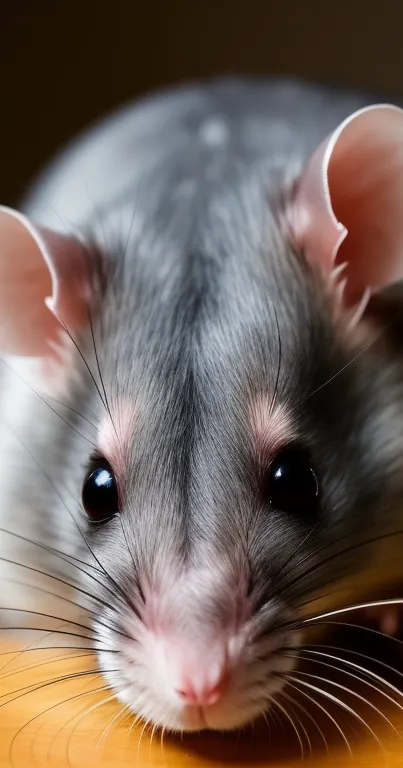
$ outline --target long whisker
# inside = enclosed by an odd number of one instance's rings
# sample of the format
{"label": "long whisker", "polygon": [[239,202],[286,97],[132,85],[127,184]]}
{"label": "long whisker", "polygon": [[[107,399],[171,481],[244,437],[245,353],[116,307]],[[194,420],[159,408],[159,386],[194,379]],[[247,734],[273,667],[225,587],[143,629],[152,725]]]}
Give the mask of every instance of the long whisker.
{"label": "long whisker", "polygon": [[277,371],[276,375],[276,379],[272,397],[269,408],[269,414],[272,414],[275,406],[278,394],[279,381],[281,369],[282,357],[282,352],[281,335],[279,325],[277,312],[273,304],[272,306],[276,323],[277,333],[278,357]]}
{"label": "long whisker", "polygon": [[43,662],[35,662],[34,664],[26,665],[22,667],[18,667],[13,671],[5,674],[3,672],[0,676],[0,681],[15,676],[19,674],[30,670],[37,669],[47,666],[56,662],[62,662],[64,661],[87,658],[93,658],[93,652],[89,652],[84,654],[78,654],[74,655],[70,654],[62,656],[57,657],[53,657]]}
{"label": "long whisker", "polygon": [[[36,573],[58,583],[62,584],[86,596],[98,604],[109,609],[110,607],[107,602],[75,584],[42,570],[11,559],[0,556],[0,562],[2,562],[19,567],[32,573]],[[107,587],[105,587],[113,597],[114,593]]]}
{"label": "long whisker", "polygon": [[[49,484],[60,500],[72,520],[93,558],[100,568],[110,583],[121,597],[126,605],[138,616],[138,611],[124,591],[111,576],[96,556],[94,552],[77,521],[60,493],[52,481],[37,461],[36,458],[29,449],[21,438],[17,438],[20,439],[21,444],[30,456]],[[115,593],[109,588],[109,592],[116,598]],[[95,576],[91,577],[96,581]]]}
{"label": "long whisker", "polygon": [[59,316],[57,318],[63,329],[73,344],[76,349],[86,368],[91,378],[103,406],[107,410],[106,404],[102,396],[101,391],[98,385],[94,375],[88,363],[78,345],[76,341],[61,318]]}
{"label": "long whisker", "polygon": [[[365,697],[335,681],[327,679],[317,675],[300,671],[296,671],[295,674],[300,676],[309,677],[326,683],[339,689],[343,690],[367,705],[391,727],[399,736],[401,738],[399,733],[397,730],[389,720],[381,711],[381,710],[365,698]],[[380,691],[377,687],[367,681],[363,680],[349,671],[339,669],[339,671],[364,683],[379,692],[386,696],[388,695],[384,692]],[[321,664],[325,666],[325,662],[320,662]],[[326,666],[330,666],[328,663]]]}
{"label": "long whisker", "polygon": [[307,714],[299,703],[289,694],[282,690],[279,695],[286,699],[289,703],[290,712],[292,712],[306,739],[311,757],[313,753],[312,744],[308,733],[301,719],[297,713],[296,715],[295,709],[292,709],[293,707],[303,711],[302,712],[306,715]]}
{"label": "long whisker", "polygon": [[[44,634],[41,638],[40,638],[33,641],[28,647],[21,649],[17,653],[13,653],[12,657],[1,667],[1,670],[4,674],[4,670],[8,668],[12,663],[16,661],[20,658],[22,654],[28,650],[38,650],[38,643],[42,642],[48,637],[52,636],[52,630]],[[67,625],[63,624],[57,627],[57,629],[62,629]]]}
{"label": "long whisker", "polygon": [[[89,676],[101,676],[101,672],[97,669],[95,670],[87,670],[83,672],[73,673],[64,676],[53,678],[39,685],[33,684],[17,689],[13,692],[18,694],[17,696],[13,696],[9,699],[10,693],[3,694],[0,696],[0,700],[7,697],[7,701],[0,704],[0,708],[1,708],[30,694],[43,689],[52,685],[57,684],[71,680],[82,678]],[[119,671],[115,669],[107,671],[111,672],[115,672]]]}
{"label": "long whisker", "polygon": [[[105,686],[104,686],[72,696],[56,704],[53,704],[49,707],[33,717],[21,726],[13,738],[11,743],[9,753],[10,763],[12,766],[12,752],[18,737],[24,730],[26,728],[39,718],[56,708],[70,702],[105,690]],[[48,751],[48,759],[50,756],[49,749]],[[51,743],[53,743],[53,739]]]}
{"label": "long whisker", "polygon": [[[279,578],[298,552],[313,534],[318,527],[318,523],[316,523],[311,529],[308,533],[285,562],[276,573],[276,578]],[[298,561],[297,566],[301,563]]]}
{"label": "long whisker", "polygon": [[[286,682],[287,686],[291,687],[306,698],[318,708],[329,718],[340,734],[352,758],[353,753],[349,742],[344,732],[339,724],[335,718],[315,699],[303,690],[297,686],[298,681],[291,682],[289,679]],[[326,739],[324,738],[325,745],[328,752],[329,752],[329,748]]]}
{"label": "long whisker", "polygon": [[[369,687],[377,693],[386,698],[403,712],[403,706],[387,693],[377,686],[362,677],[342,668],[341,666],[332,664],[316,658],[312,658],[312,654],[307,656],[299,655],[300,659],[316,663],[327,668],[333,669],[362,683]],[[382,678],[374,673],[350,662],[345,662],[371,678],[375,679],[387,687],[392,688],[398,695],[402,695],[397,689]],[[394,730],[401,740],[403,740],[399,732],[388,718],[377,707],[355,692],[348,691],[353,695],[359,697],[375,710],[378,715]],[[340,662],[344,661],[328,654],[323,654],[322,655]],[[336,685],[335,681],[328,681],[329,684]],[[298,658],[295,654],[293,658]],[[305,674],[300,672],[299,674]]]}
{"label": "long whisker", "polygon": [[[89,438],[84,435],[75,427],[69,422],[60,415],[41,395],[31,386],[10,366],[2,359],[0,359],[0,363],[4,365],[22,381],[26,387],[34,393],[40,401],[44,403],[48,407],[50,411],[54,414],[71,429],[79,435],[83,439],[95,448],[96,446]],[[3,422],[7,427],[9,426],[6,421],[3,420]]]}
{"label": "long whisker", "polygon": [[[285,690],[281,691],[281,695],[285,696],[290,698],[291,702],[299,709],[300,709],[313,725],[320,735],[324,743],[327,752],[329,752],[328,744],[323,732],[318,724],[309,712],[305,709],[302,706],[299,702],[287,694]],[[311,752],[312,754],[312,747]]]}
{"label": "long whisker", "polygon": [[[299,646],[299,649],[306,651],[310,651],[317,648],[324,649],[327,651],[331,650],[348,654],[373,662],[400,677],[403,678],[403,673],[390,665],[376,658],[355,650],[329,645],[325,645],[316,643],[308,645]],[[403,694],[399,689],[396,689],[401,697]],[[343,659],[344,663],[348,663],[348,660]],[[339,657],[341,661],[343,657]]]}
{"label": "long whisker", "polygon": [[351,553],[371,544],[380,542],[387,539],[403,534],[402,530],[397,530],[383,534],[355,543],[343,550],[337,552],[332,555],[328,555],[326,559],[316,564],[301,574],[300,574],[284,587],[284,591],[289,589],[297,583],[298,584],[308,576],[319,569],[322,565],[326,565],[330,562],[344,555]]}
{"label": "long whisker", "polygon": [[277,698],[275,700],[273,697],[272,702],[282,713],[290,723],[297,737],[299,743],[301,754],[301,759],[303,762],[305,753],[304,748],[303,742],[300,735],[299,731],[293,719],[289,713],[280,703]]}
{"label": "long whisker", "polygon": [[93,346],[96,363],[99,377],[104,397],[105,406],[111,421],[116,433],[116,428],[113,421],[110,407],[107,394],[105,385],[100,366],[98,353],[96,345],[93,324],[89,307],[87,307],[88,317],[89,323]]}
{"label": "long whisker", "polygon": [[[17,652],[14,650],[0,652],[0,657],[5,656],[10,656],[17,657],[22,654],[27,653],[35,653],[47,651],[60,650],[83,651],[89,651],[93,652],[98,651],[105,653],[117,654],[120,652],[116,649],[100,648],[94,648],[92,645],[90,650],[88,646],[57,645],[34,647],[33,644]],[[45,636],[54,634],[54,631],[49,631]],[[35,630],[39,632],[43,630]],[[93,653],[89,653],[89,655],[93,655]]]}
{"label": "long whisker", "polygon": [[48,405],[47,399],[48,399],[68,410],[76,415],[81,419],[86,422],[96,430],[96,425],[88,419],[88,418],[72,407],[54,397],[48,394],[46,399],[38,393],[15,369],[4,360],[4,358],[0,358],[0,363],[3,365],[15,376],[28,388],[45,404]]}
{"label": "long whisker", "polygon": [[96,746],[96,751],[103,747],[115,723],[124,718],[130,710],[130,705],[122,705],[117,714],[110,719],[109,723],[105,727],[101,733]]}
{"label": "long whisker", "polygon": [[[89,419],[81,413],[72,407],[50,395],[47,395],[47,399],[51,400],[55,403],[68,410],[73,413],[81,419],[86,422],[95,430],[97,430],[97,426]],[[96,419],[96,415],[90,412],[94,419]]]}
{"label": "long whisker", "polygon": [[[74,735],[77,729],[83,720],[90,714],[98,709],[114,700],[116,697],[114,693],[109,696],[105,698],[100,702],[98,702],[85,710],[84,714],[81,715],[78,720],[75,724],[69,735],[67,743],[66,750],[67,761],[70,763],[71,744]],[[75,717],[69,719],[63,726],[63,728],[59,730],[59,733],[77,717],[77,715],[73,716]]]}
{"label": "long whisker", "polygon": [[[315,656],[322,656],[341,663],[347,666],[357,670],[363,674],[375,680],[396,694],[399,698],[403,698],[403,693],[397,687],[374,672],[373,671],[344,658],[327,653],[309,649],[305,649],[304,653],[308,653],[310,657]],[[378,688],[378,692],[382,695],[386,697],[401,710],[403,711],[403,705],[396,701],[394,698]],[[399,670],[393,670],[403,678],[403,673],[397,671]],[[390,667],[388,668],[392,670],[394,668]],[[361,656],[363,654],[356,654]],[[364,682],[369,685],[367,681]]]}
{"label": "long whisker", "polygon": [[82,559],[77,558],[77,557],[47,545],[45,545],[8,529],[2,528],[0,526],[0,533],[12,536],[13,537],[32,545],[45,551],[56,555],[69,564],[73,561],[82,565],[100,574],[102,571],[95,566]]}
{"label": "long whisker", "polygon": [[155,733],[158,727],[159,726],[155,723],[153,727],[151,732],[149,746],[149,751],[150,757],[151,759],[151,755],[152,745]]}
{"label": "long whisker", "polygon": [[[58,621],[63,621],[67,625],[73,627],[77,627],[81,629],[91,631],[91,629],[89,626],[66,618],[28,609],[18,608],[12,608],[8,607],[0,606],[0,611],[3,611],[21,614],[26,614],[30,616],[41,617]],[[1,628],[8,630],[8,627],[6,626]]]}
{"label": "long whisker", "polygon": [[[375,740],[384,753],[384,748],[381,742],[373,730],[365,720],[355,710],[340,699],[329,692],[324,690],[323,689],[304,680],[301,680],[290,675],[288,679],[289,679],[293,682],[308,688],[322,695],[330,701],[339,706],[345,711],[352,715],[356,719],[366,728]],[[315,679],[316,675],[311,677]]]}
{"label": "long whisker", "polygon": [[[119,515],[120,522],[126,545],[129,554],[133,565],[134,572],[136,575],[137,581],[138,579],[138,568],[135,561],[132,549],[129,544],[125,529],[123,523],[122,517],[123,516]],[[138,587],[139,593],[143,603],[145,602],[143,592],[140,583],[138,582]],[[136,614],[138,618],[140,618],[140,614],[136,607]],[[132,608],[133,610],[134,603]]]}
{"label": "long whisker", "polygon": [[310,617],[304,620],[304,623],[311,623],[334,616],[361,609],[365,609],[375,607],[395,605],[403,605],[403,599],[394,598],[387,600],[381,600],[359,603],[330,611]]}
{"label": "long whisker", "polygon": [[[62,617],[58,617],[40,612],[29,610],[25,608],[20,609],[7,607],[5,608],[0,608],[1,610],[20,613],[58,620],[62,620]],[[109,630],[115,634],[127,639],[132,640],[131,636],[127,633],[112,626],[102,619],[97,618],[97,625],[101,626]],[[66,618],[61,626],[75,626],[92,632],[92,628],[89,626]],[[10,627],[7,625],[0,628],[0,630],[9,631]],[[76,605],[74,602],[66,599],[69,604]],[[92,636],[82,635],[92,641]],[[56,593],[47,592],[47,590],[42,590],[44,592],[52,595]],[[51,630],[48,634],[54,634],[55,630]],[[30,629],[30,626],[25,629]],[[60,597],[57,594],[56,597]]]}
{"label": "long whisker", "polygon": [[[340,627],[340,626],[355,630],[362,630],[376,636],[381,637],[399,645],[399,646],[403,646],[403,641],[398,638],[386,635],[380,631],[373,628],[362,625],[351,623],[339,621],[326,621],[321,619],[317,623],[318,626],[325,625]],[[300,622],[299,629],[303,626],[304,622]],[[316,626],[316,622],[312,622],[310,626]]]}
{"label": "long whisker", "polygon": [[352,358],[343,366],[332,376],[325,382],[319,386],[303,399],[298,405],[303,405],[306,401],[312,397],[334,380],[336,378],[345,370],[350,366],[376,343],[385,333],[388,329],[392,323],[390,323],[382,329],[377,335]]}
{"label": "long whisker", "polygon": [[151,721],[147,719],[145,719],[145,721],[139,737],[139,739],[137,747],[137,761],[139,761],[140,749],[141,742],[145,731]]}
{"label": "long whisker", "polygon": [[141,719],[140,715],[136,715],[132,717],[132,722],[129,727],[128,730],[125,740],[125,747],[127,746],[128,742],[133,731],[137,724]]}
{"label": "long whisker", "polygon": [[164,725],[161,730],[160,737],[160,745],[162,758],[164,761],[165,763],[164,744],[164,736],[166,731],[166,727]]}

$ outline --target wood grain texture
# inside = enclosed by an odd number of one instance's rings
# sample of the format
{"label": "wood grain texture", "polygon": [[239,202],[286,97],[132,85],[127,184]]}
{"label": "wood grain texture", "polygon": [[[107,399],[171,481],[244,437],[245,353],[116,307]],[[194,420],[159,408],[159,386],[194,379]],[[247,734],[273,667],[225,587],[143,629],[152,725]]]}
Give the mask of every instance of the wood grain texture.
{"label": "wood grain texture", "polygon": [[[301,745],[308,764],[320,768],[338,768],[345,765],[369,766],[403,766],[403,742],[398,731],[403,729],[403,710],[392,702],[392,698],[399,700],[398,693],[389,693],[371,699],[371,707],[359,700],[360,692],[352,698],[342,697],[357,713],[355,717],[337,707],[328,710],[328,715],[302,697],[289,711],[296,720],[299,738],[288,720],[278,711],[274,721],[260,723],[241,734],[230,735],[210,734],[175,737],[153,733],[124,712],[108,691],[102,690],[103,682],[97,671],[94,658],[85,651],[33,650],[18,654],[5,647],[0,650],[0,766],[18,768],[90,768],[102,765],[113,767],[137,766],[165,768],[196,768],[234,766],[238,768],[290,768],[301,764]],[[330,703],[318,697],[318,701],[326,706]],[[349,753],[345,740],[349,742],[353,757]],[[340,695],[341,690],[336,687],[333,695]],[[330,716],[339,724],[337,729]],[[303,725],[297,723],[297,716]]]}

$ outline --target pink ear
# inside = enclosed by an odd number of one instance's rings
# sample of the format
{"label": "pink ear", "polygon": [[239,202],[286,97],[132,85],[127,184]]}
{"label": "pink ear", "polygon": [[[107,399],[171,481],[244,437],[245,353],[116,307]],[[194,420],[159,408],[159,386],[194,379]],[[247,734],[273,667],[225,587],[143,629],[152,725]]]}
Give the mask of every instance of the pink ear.
{"label": "pink ear", "polygon": [[308,260],[321,268],[325,274],[339,279],[342,274],[339,291],[348,307],[362,306],[371,293],[403,278],[403,111],[391,105],[377,105],[360,110],[345,120],[327,140],[322,143],[309,162],[298,183],[291,213],[292,225],[297,244],[305,253]]}
{"label": "pink ear", "polygon": [[77,240],[35,226],[19,213],[0,206],[0,351],[16,355],[39,357],[51,356],[55,347],[60,341],[63,325],[73,334],[83,326],[88,318],[86,307],[88,296],[88,277],[84,255],[84,246]]}

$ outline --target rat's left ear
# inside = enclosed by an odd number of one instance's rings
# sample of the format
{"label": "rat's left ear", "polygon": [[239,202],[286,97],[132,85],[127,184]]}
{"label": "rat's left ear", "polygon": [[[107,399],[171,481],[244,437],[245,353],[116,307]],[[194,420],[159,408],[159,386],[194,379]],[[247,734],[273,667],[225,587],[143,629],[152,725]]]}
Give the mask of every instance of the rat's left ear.
{"label": "rat's left ear", "polygon": [[332,278],[345,307],[360,315],[371,293],[403,279],[403,110],[389,105],[377,105],[360,110],[349,117],[317,149],[298,181],[291,210],[291,225],[297,246],[303,250],[308,261],[319,267],[327,277]]}
{"label": "rat's left ear", "polygon": [[36,225],[18,212],[8,208],[0,207],[0,352],[21,356],[37,357],[51,360],[58,357],[58,349],[62,339],[67,338],[66,329],[73,336],[88,323],[88,307],[90,296],[88,254],[83,244],[77,238],[65,236]]}

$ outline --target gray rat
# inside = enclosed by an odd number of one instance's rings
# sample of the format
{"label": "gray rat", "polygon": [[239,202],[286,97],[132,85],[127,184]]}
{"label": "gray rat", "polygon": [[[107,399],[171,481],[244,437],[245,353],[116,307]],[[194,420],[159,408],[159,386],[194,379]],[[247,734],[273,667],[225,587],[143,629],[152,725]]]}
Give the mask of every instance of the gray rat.
{"label": "gray rat", "polygon": [[18,212],[0,210],[0,411],[1,415],[0,526],[3,627],[40,628],[77,647],[88,641],[95,648],[106,682],[138,716],[173,730],[230,729],[250,721],[268,708],[295,669],[298,648],[321,615],[349,605],[400,577],[399,508],[403,492],[403,380],[398,283],[403,276],[403,233],[400,210],[403,188],[403,112],[363,95],[286,80],[225,79],[173,89],[122,109],[79,138],[40,177]]}

